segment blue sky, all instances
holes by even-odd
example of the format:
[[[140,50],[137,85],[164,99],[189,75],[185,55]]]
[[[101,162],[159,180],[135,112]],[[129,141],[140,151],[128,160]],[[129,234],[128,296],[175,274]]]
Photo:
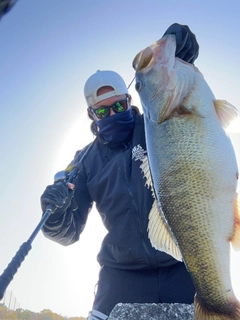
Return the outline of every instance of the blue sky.
[[[227,100],[239,109],[240,68],[239,63],[239,54],[240,4],[239,0],[213,0],[207,1],[191,0],[70,0],[19,0],[12,10],[0,20],[0,126],[1,142],[0,146],[1,158],[0,175],[2,179],[2,187],[0,193],[0,230],[1,234],[0,245],[1,254],[0,274],[7,265],[21,244],[26,241],[39,221],[41,214],[39,198],[46,186],[52,183],[54,174],[65,167],[72,159],[76,150],[80,149],[93,139],[89,129],[90,123],[86,115],[86,106],[83,94],[83,87],[87,78],[98,69],[109,69],[120,73],[128,85],[134,77],[134,71],[131,65],[133,59],[138,52],[160,38],[167,28],[174,22],[188,25],[196,35],[200,46],[200,54],[195,64],[200,69],[217,98]],[[34,241],[32,249],[8,288],[8,296],[12,292],[22,308],[38,312],[46,308],[63,315],[72,316],[86,316],[92,305],[94,288],[97,281],[98,269],[96,258],[100,245],[101,239],[105,233],[97,213],[93,209],[86,228],[79,242],[67,248],[58,245],[46,239],[40,232]],[[238,159],[240,159],[240,122],[231,129],[236,132],[231,134]],[[133,85],[130,89],[135,104],[141,106]],[[240,267],[239,254],[234,256],[234,267]],[[234,277],[234,284],[240,294],[240,285]]]

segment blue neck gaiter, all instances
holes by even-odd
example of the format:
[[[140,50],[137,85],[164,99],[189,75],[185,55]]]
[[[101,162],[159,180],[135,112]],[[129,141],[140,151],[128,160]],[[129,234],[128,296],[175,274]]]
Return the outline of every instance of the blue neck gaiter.
[[[128,136],[132,130],[134,125],[134,118],[132,112],[132,108],[129,109],[121,113],[117,113],[111,116],[105,118],[96,122],[96,124],[99,128],[99,134],[105,141],[110,142],[123,142]]]

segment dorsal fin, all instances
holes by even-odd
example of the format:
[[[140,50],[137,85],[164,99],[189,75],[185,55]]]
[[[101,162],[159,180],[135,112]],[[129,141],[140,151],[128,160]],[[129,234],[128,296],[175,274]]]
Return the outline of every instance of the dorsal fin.
[[[221,123],[223,128],[225,129],[229,126],[230,122],[238,117],[238,110],[232,105],[225,100],[213,100],[216,112]]]

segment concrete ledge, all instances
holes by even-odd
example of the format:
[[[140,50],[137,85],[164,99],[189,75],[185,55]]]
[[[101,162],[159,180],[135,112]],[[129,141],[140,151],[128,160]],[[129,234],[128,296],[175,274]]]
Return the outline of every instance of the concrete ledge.
[[[165,303],[161,304],[128,304],[118,303],[114,308],[109,316],[108,320],[194,320],[194,305],[180,304],[169,304]]]

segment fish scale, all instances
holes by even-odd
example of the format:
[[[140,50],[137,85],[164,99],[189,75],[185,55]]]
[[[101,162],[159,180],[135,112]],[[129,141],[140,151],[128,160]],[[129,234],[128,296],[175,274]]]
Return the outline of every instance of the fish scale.
[[[136,73],[136,84],[143,108],[144,114],[148,159],[143,162],[142,168],[148,184],[152,189],[155,200],[149,216],[149,236],[153,246],[158,249],[173,255],[178,261],[182,258],[193,280],[196,289],[195,302],[195,320],[219,320],[240,319],[240,304],[233,293],[230,274],[230,240],[235,239],[234,246],[239,249],[240,215],[236,199],[236,194],[238,170],[235,154],[230,140],[226,133],[225,128],[229,122],[237,115],[236,109],[226,101],[216,100],[203,76],[196,67],[174,57],[176,45],[174,35],[168,35],[137,55],[133,62]]]
[[[165,216],[177,241],[188,269],[190,270],[198,293],[204,300],[205,296],[212,301],[216,297],[221,297],[221,293],[224,288],[229,288],[232,292],[231,285],[230,275],[227,271],[228,279],[225,274],[229,267],[228,258],[224,252],[224,259],[221,259],[221,253],[223,249],[218,251],[220,256],[218,264],[215,260],[204,268],[205,264],[209,257],[216,256],[216,252],[210,249],[215,247],[217,242],[212,236],[215,230],[213,230],[216,225],[221,229],[225,226],[226,236],[231,234],[232,225],[229,225],[231,231],[227,232],[225,219],[222,228],[219,224],[221,221],[213,214],[212,203],[214,196],[212,193],[214,187],[211,178],[212,169],[207,162],[207,166],[204,171],[201,159],[204,158],[198,151],[201,141],[196,131],[196,144],[193,137],[186,144],[176,129],[181,126],[171,125],[171,121],[179,121],[175,118],[158,127],[159,131],[156,135],[161,137],[164,142],[163,146],[158,140],[158,147],[153,144],[153,150],[160,150],[164,156],[159,155],[158,159],[163,159],[157,169],[153,169],[153,177],[157,176],[158,197]],[[166,128],[168,125],[174,128],[176,134],[172,135]],[[213,286],[208,280],[212,278],[216,279],[217,286]],[[169,153],[172,148],[175,148],[174,156],[170,158]],[[218,272],[220,262],[222,271],[219,277],[216,276]],[[219,285],[224,278],[225,283],[222,289]],[[226,155],[219,152],[218,157],[220,158]],[[191,238],[190,242],[186,241],[185,234],[187,233],[187,239]],[[218,186],[224,183],[215,181]],[[195,257],[195,251],[199,253]],[[219,304],[217,300],[214,305]],[[214,142],[217,139],[211,138]],[[204,214],[205,218],[200,217]],[[198,276],[201,272],[201,278]],[[224,215],[225,211],[220,214]],[[158,170],[156,174],[154,170]],[[151,131],[149,135],[151,138]]]

